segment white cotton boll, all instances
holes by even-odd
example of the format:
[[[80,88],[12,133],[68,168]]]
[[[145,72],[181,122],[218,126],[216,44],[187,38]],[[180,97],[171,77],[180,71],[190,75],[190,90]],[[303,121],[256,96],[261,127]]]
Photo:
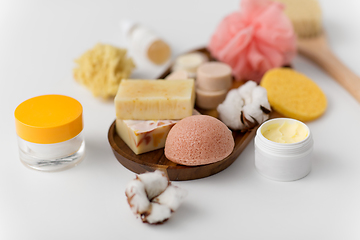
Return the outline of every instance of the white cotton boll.
[[[129,205],[132,211],[141,218],[143,222],[154,224],[161,223],[168,219],[175,210],[180,206],[187,194],[187,191],[172,185],[166,176],[164,172],[156,170],[158,171],[141,174],[136,177],[136,179],[129,182],[125,191]]]
[[[219,112],[219,117],[222,122],[229,127],[234,130],[239,129],[241,125],[240,118],[240,110],[239,110],[234,106],[236,105],[228,104],[220,104],[217,108],[218,114]]]
[[[225,101],[224,99],[223,104],[235,103],[233,102],[235,101],[239,101],[239,98],[241,102],[242,101],[240,97],[239,92],[238,93],[237,89],[233,89],[229,91],[226,96]]]
[[[241,96],[243,96],[247,95],[251,96],[252,92],[255,87],[257,87],[257,83],[253,81],[248,81],[242,85],[238,88],[237,89],[237,90]]]
[[[234,89],[229,92],[224,102],[218,106],[217,110],[221,121],[230,128],[234,130],[244,130],[254,128],[258,124],[260,124],[269,118],[268,114],[271,110],[269,102],[268,102],[266,89],[262,87],[257,85],[254,81],[248,81],[237,89]],[[241,122],[242,119],[244,123]]]
[[[158,170],[154,172],[150,172],[138,175],[139,180],[145,185],[145,190],[147,194],[148,199],[152,200],[151,199],[157,196],[164,191],[169,184],[169,180],[168,179],[163,172],[162,172]]]
[[[256,88],[257,84],[256,82],[252,81],[248,81],[236,90],[238,91],[238,92],[241,97],[244,101],[244,105],[250,104],[252,101],[252,93],[254,88]]]
[[[243,114],[246,119],[251,122],[254,123],[260,124],[261,123],[264,121],[264,114],[260,108],[260,107],[258,104],[254,103],[250,104],[249,104],[245,106],[244,106],[243,110]]]
[[[263,99],[267,100],[267,93],[266,89],[260,86],[258,86],[252,90],[252,97],[253,101],[254,101],[265,100]]]
[[[157,203],[151,203],[151,212],[149,215],[145,216],[143,216],[142,220],[143,222],[147,222],[151,224],[158,223],[160,223],[170,218],[171,214],[171,210],[168,206],[159,204]]]
[[[240,120],[240,114],[244,103],[237,90],[235,89],[234,89],[229,91],[224,102],[220,104],[217,108],[219,115],[220,120],[226,125],[232,129],[236,130],[240,129],[243,125]]]
[[[164,192],[154,199],[153,202],[168,206],[172,211],[176,211],[183,201],[184,199],[187,195],[187,191],[176,186],[171,185],[167,187],[167,188]]]
[[[150,202],[147,197],[145,190],[145,186],[141,181],[137,180],[131,180],[133,181],[129,182],[126,188],[125,193],[127,197],[130,207],[134,214],[140,214],[144,213],[148,211],[150,207]]]
[[[253,89],[252,96],[252,102],[257,103],[257,104],[262,106],[270,110],[271,108],[269,102],[268,103],[267,93],[266,89],[260,86],[257,86],[257,87]]]

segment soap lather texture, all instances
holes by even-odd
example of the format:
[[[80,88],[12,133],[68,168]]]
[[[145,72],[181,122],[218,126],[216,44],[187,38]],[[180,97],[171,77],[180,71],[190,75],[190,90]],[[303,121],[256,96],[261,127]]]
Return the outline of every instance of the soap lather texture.
[[[235,143],[231,132],[224,123],[213,117],[205,115],[197,115],[195,116],[188,117],[178,122],[169,132],[165,145],[165,156],[170,160],[176,163],[184,165],[192,166],[208,164],[222,160],[232,153]]]

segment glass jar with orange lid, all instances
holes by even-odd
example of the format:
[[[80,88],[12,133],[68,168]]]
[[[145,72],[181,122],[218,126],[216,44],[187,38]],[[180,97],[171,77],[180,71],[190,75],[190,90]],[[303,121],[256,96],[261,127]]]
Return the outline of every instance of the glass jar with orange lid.
[[[77,165],[83,159],[85,152],[85,142],[82,134],[83,126],[83,120],[82,116],[83,110],[82,105],[76,100],[70,97],[62,95],[42,95],[27,100],[21,103],[15,110],[15,120],[16,132],[18,136],[18,140],[20,159],[24,165],[36,170],[45,171],[54,171],[63,170]]]

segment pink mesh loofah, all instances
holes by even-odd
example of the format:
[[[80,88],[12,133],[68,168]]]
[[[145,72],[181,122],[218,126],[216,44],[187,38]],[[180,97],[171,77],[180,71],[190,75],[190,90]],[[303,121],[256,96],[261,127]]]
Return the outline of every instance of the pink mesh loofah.
[[[238,81],[242,79],[249,80],[260,81],[262,76],[267,70],[289,64],[296,54],[296,36],[290,21],[283,11],[284,7],[281,3],[273,2],[269,0],[242,0],[241,5],[241,10],[233,13],[224,18],[216,30],[210,41],[208,48],[213,56],[219,60],[230,65],[233,71],[233,74]]]

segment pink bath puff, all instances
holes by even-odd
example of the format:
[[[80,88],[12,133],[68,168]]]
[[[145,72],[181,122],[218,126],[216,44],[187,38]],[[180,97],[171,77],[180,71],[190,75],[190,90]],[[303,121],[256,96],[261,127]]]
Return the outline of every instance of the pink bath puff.
[[[283,11],[284,7],[281,3],[275,2],[268,0],[242,0],[241,5],[241,10],[233,13],[224,18],[216,30],[211,39],[208,48],[213,56],[219,60],[231,66],[233,70],[233,74],[237,80],[253,80],[259,82],[266,71],[273,68],[289,64],[296,54],[296,36],[291,23]]]
[[[165,145],[165,156],[172,161],[179,164],[191,166],[209,164],[223,159],[229,155],[233,151],[234,145],[234,140],[231,132],[224,123],[213,117],[205,115],[194,115],[181,120],[169,131]]]

